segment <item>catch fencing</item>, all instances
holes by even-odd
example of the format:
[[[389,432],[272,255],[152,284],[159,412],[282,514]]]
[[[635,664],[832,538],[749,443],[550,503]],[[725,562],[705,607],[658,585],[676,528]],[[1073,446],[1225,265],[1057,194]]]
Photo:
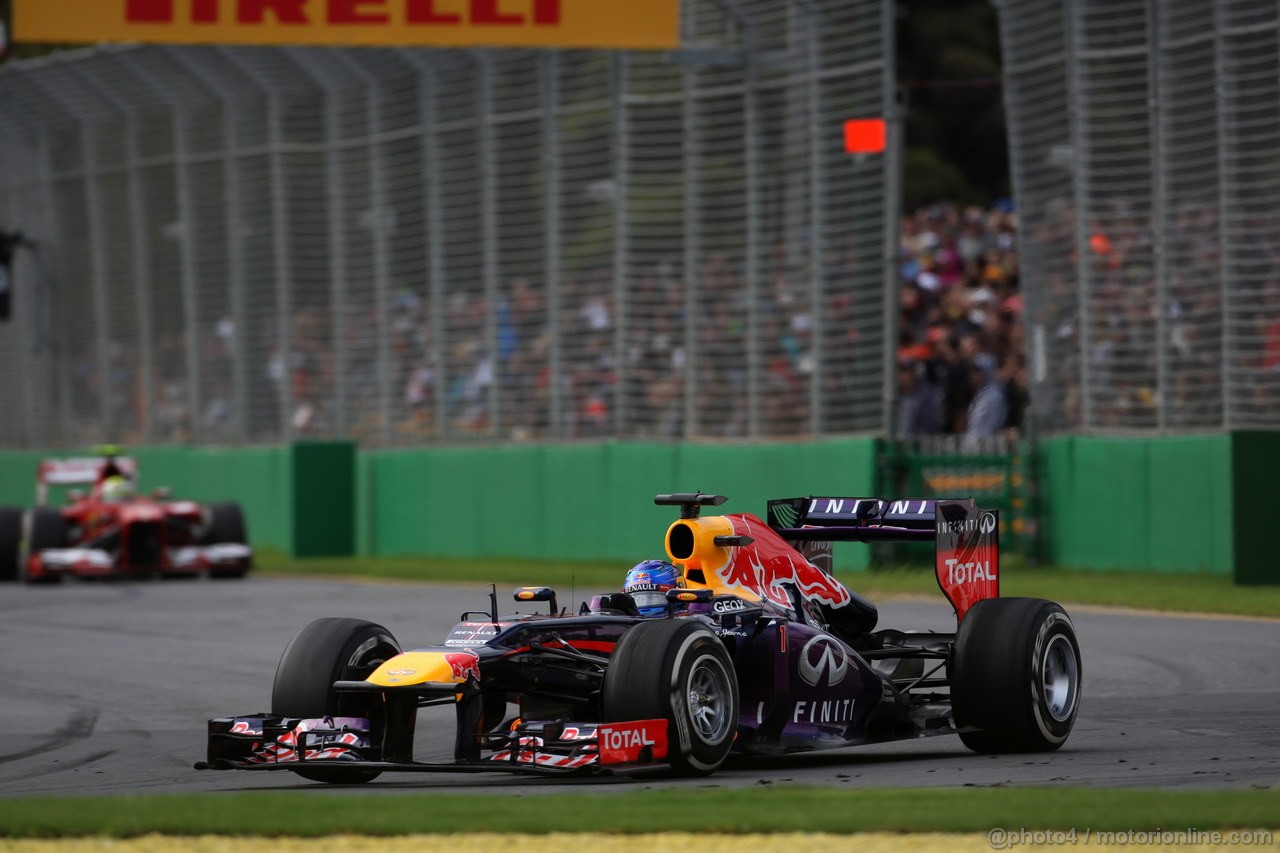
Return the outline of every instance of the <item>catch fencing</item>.
[[[105,47],[9,64],[0,71],[0,227],[20,229],[32,244],[16,256],[13,320],[0,326],[0,443],[10,446],[175,442],[234,444],[344,435],[370,446],[597,438],[722,439],[888,432],[894,351],[897,133],[891,122],[889,154],[849,155],[841,136],[844,121],[892,113],[892,3],[884,0],[685,0],[681,49],[671,52],[181,47]]]
[[[1019,207],[1021,272],[1026,291],[1033,395],[1040,426],[1055,430],[1165,432],[1280,427],[1280,220],[1275,201],[1280,190],[1280,10],[1275,3],[1255,0],[999,0],[1014,185]]]

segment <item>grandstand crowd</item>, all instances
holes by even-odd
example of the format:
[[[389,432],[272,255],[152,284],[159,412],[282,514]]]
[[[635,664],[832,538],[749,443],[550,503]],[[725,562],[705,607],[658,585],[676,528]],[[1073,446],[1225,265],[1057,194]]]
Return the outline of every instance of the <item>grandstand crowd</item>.
[[[963,436],[962,442],[974,443],[996,436],[1015,438],[1023,428],[1028,398],[1027,341],[1016,244],[1016,216],[1006,203],[990,209],[936,203],[903,218],[901,229],[898,370],[899,398],[897,433],[901,439],[940,434]]]
[[[329,303],[298,304],[291,315],[287,358],[269,316],[242,331],[226,316],[201,330],[201,410],[188,411],[183,336],[172,329],[157,340],[153,402],[144,401],[136,354],[123,350],[112,359],[113,420],[127,436],[149,418],[156,437],[183,441],[195,420],[203,438],[234,437],[233,359],[248,351],[250,427],[269,435],[286,416],[296,436],[347,433],[377,441],[388,417],[393,440],[409,443],[437,437],[441,400],[450,435],[521,440],[540,437],[586,438],[619,435],[673,440],[688,435],[731,438],[748,436],[748,343],[743,326],[745,279],[742,260],[724,252],[708,254],[700,269],[696,311],[703,316],[692,373],[687,369],[681,318],[687,308],[684,277],[677,264],[660,265],[639,276],[628,296],[627,338],[618,345],[611,268],[572,277],[562,285],[557,327],[543,282],[515,276],[502,287],[491,331],[484,292],[452,292],[437,319],[425,295],[406,285],[397,292],[384,325],[369,288],[362,288],[345,306],[343,346],[338,347]],[[1016,215],[1009,209],[936,204],[905,215],[901,224],[897,436],[951,435],[961,445],[995,436],[1014,438],[1022,428],[1027,399],[1026,340],[1015,237]],[[803,436],[811,429],[808,403],[815,360],[807,270],[790,268],[780,251],[760,295],[758,434],[772,437]],[[833,413],[855,411],[868,379],[853,370],[880,360],[857,340],[858,307],[842,286],[850,274],[846,260],[829,268],[824,344],[829,370],[822,389]],[[93,404],[100,375],[86,360],[75,379],[86,404]],[[335,391],[340,353],[348,396],[345,424],[340,423]],[[684,386],[691,374],[699,390],[690,408]],[[446,346],[433,343],[438,321],[444,324]],[[859,425],[830,422],[833,431],[853,431]],[[489,351],[490,334],[496,336],[496,360]],[[553,351],[553,334],[558,335],[560,360]],[[443,371],[434,361],[443,352]]]

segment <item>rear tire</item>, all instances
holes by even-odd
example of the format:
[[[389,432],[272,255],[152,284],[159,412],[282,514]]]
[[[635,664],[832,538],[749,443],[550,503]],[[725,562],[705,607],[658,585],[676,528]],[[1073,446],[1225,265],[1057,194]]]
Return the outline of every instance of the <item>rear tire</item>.
[[[1047,752],[1060,748],[1071,732],[1079,709],[1083,671],[1079,648],[1071,620],[1061,606],[1051,601],[1026,598],[981,600],[969,610],[961,624],[951,656],[951,692],[956,725],[978,729],[959,734],[966,746],[979,753]]]
[[[40,583],[55,584],[61,582],[63,576],[59,573],[46,573],[38,577],[31,577],[28,573],[29,559],[31,555],[41,550],[63,548],[67,547],[68,541],[67,525],[65,519],[59,510],[46,507],[37,507],[27,512],[24,517],[25,541],[21,552],[17,569],[18,578],[28,583]]]
[[[736,732],[739,709],[738,685],[733,665],[723,642],[700,622],[688,619],[662,619],[638,624],[622,636],[611,657],[603,687],[602,708],[604,721],[663,719],[668,721],[668,760],[678,775],[696,776],[709,775],[722,764],[731,749]]]
[[[10,507],[0,507],[0,582],[17,581],[21,546],[23,521],[23,513],[21,509]]]
[[[211,504],[209,508],[209,523],[202,544],[248,544],[247,529],[242,509],[238,503],[227,502]],[[243,578],[250,568],[250,564],[247,560],[243,568],[229,569],[216,569],[209,572],[212,579],[230,579]]]
[[[340,680],[364,680],[382,662],[402,651],[393,635],[385,627],[362,620],[330,617],[314,621],[297,634],[284,651],[278,665],[272,695],[272,712],[282,716],[300,718],[318,718],[328,716],[345,716],[372,717],[379,704],[377,697],[371,695],[339,693],[332,688],[333,682]],[[338,768],[314,768],[295,771],[304,778],[325,783],[350,784],[368,782],[380,775],[379,771]]]

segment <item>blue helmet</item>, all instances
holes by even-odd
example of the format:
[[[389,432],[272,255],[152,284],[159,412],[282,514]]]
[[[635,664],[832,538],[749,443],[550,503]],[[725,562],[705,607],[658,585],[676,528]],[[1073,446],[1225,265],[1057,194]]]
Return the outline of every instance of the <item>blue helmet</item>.
[[[660,616],[667,612],[666,591],[684,585],[678,568],[669,563],[659,560],[646,560],[629,569],[622,591],[632,596],[640,615],[645,616]]]

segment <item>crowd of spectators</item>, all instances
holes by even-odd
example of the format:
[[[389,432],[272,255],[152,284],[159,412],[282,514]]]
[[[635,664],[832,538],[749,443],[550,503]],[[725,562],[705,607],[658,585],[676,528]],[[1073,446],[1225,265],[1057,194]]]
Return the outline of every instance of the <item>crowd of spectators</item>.
[[[898,437],[906,439],[939,434],[958,436],[961,446],[975,447],[994,437],[1016,438],[1023,429],[1028,397],[1028,379],[1023,299],[1019,284],[1015,215],[1007,203],[988,209],[941,203],[917,210],[903,219],[901,227],[898,365],[899,406],[896,425]]]
[[[594,437],[675,438],[803,437],[813,432],[811,393],[821,391],[823,431],[877,430],[884,422],[867,400],[880,400],[881,309],[858,294],[884,280],[878,271],[855,271],[853,253],[834,249],[827,258],[820,322],[815,323],[808,257],[789,257],[779,245],[761,265],[753,353],[745,263],[732,252],[709,252],[699,262],[694,299],[686,293],[687,276],[676,259],[657,257],[640,271],[619,307],[610,266],[588,267],[564,279],[553,311],[553,296],[535,276],[514,276],[501,283],[493,311],[481,286],[450,291],[437,311],[425,289],[398,285],[383,320],[372,286],[350,285],[339,324],[330,303],[296,298],[285,349],[279,319],[266,313],[246,317],[243,329],[225,314],[200,325],[198,411],[188,405],[186,337],[169,329],[156,342],[151,402],[144,400],[134,358],[122,353],[112,377],[115,422],[124,434],[148,421],[155,437],[184,441],[195,429],[204,440],[271,437],[285,428],[300,436],[346,433],[372,444],[421,442],[443,437],[509,440]],[[1015,215],[1004,206],[988,209],[939,203],[902,218],[896,433],[902,438],[942,434],[971,439],[1019,434],[1027,398],[1026,341],[1015,241]],[[93,397],[96,371],[86,369],[82,392]],[[686,316],[693,311],[694,349],[687,352]],[[237,358],[242,360],[243,395],[235,394]]]

